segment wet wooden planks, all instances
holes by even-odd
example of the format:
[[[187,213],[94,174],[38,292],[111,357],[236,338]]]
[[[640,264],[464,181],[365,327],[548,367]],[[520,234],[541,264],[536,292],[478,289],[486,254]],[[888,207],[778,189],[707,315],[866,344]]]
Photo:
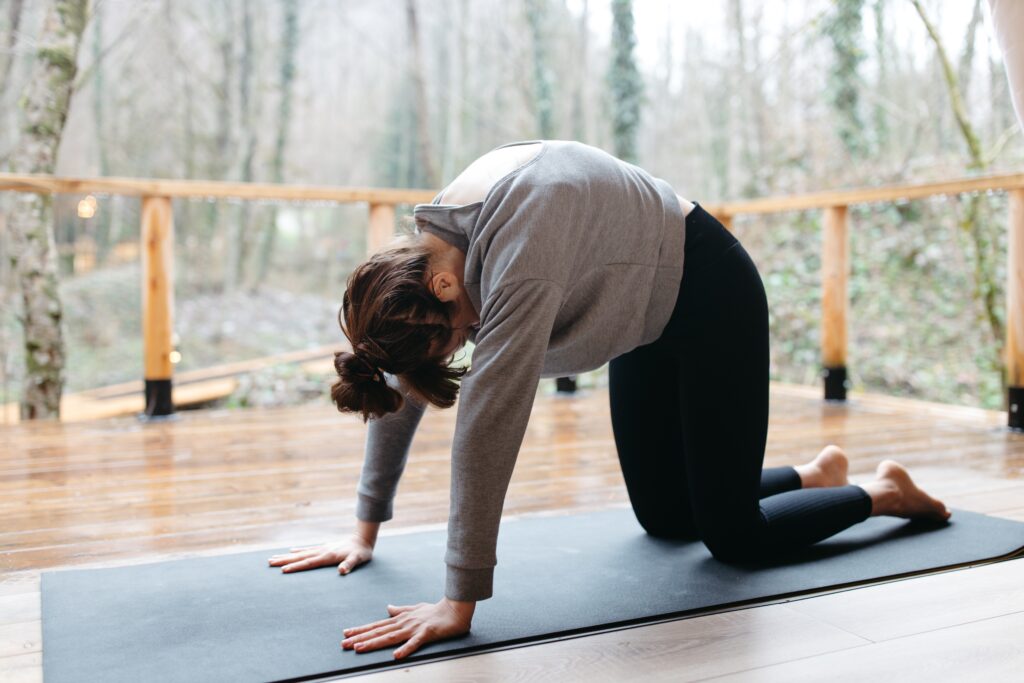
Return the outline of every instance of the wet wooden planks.
[[[39,571],[58,566],[106,566],[322,541],[352,529],[353,495],[361,464],[365,427],[359,419],[339,414],[329,406],[284,409],[182,413],[175,422],[144,425],[129,419],[60,424],[16,425],[0,432],[0,679],[41,681]],[[836,666],[885,666],[900,672],[899,648],[938,656],[957,642],[976,674],[997,677],[1009,661],[1021,666],[1019,650],[999,637],[999,628],[1020,629],[1014,617],[1024,610],[1024,562],[1014,561],[749,609],[427,665],[371,676],[438,679],[604,680],[642,673],[646,679],[687,680],[719,676],[809,678],[834,672]],[[892,457],[907,465],[921,484],[951,506],[1024,520],[1024,436],[1003,430],[1004,414],[851,393],[848,405],[824,403],[817,389],[773,384],[766,467],[807,461],[829,442],[848,450],[854,484],[870,479],[879,460]],[[568,513],[628,504],[611,432],[606,391],[597,388],[572,397],[538,396],[506,502],[505,515]],[[456,410],[430,410],[420,426],[386,534],[421,528],[442,528],[447,517],[449,450]],[[972,641],[999,656],[972,656]]]

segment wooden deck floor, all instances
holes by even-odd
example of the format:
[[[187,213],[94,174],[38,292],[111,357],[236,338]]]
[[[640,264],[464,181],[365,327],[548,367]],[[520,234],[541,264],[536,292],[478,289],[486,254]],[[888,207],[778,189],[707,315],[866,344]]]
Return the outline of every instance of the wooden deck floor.
[[[315,542],[350,531],[365,428],[358,419],[323,408],[183,413],[175,422],[143,425],[131,418],[60,425],[21,425],[0,429],[0,677],[4,681],[41,681],[40,570],[54,567],[106,566]],[[721,677],[727,680],[795,680],[888,678],[1010,680],[1024,669],[1024,561],[1016,560],[808,598],[369,675],[371,680],[694,680]],[[853,483],[868,480],[880,459],[893,458],[905,464],[923,486],[950,506],[1024,521],[1024,435],[1006,431],[1004,414],[856,394],[847,405],[824,404],[818,388],[774,384],[766,466],[809,461],[826,443],[838,443],[850,454]],[[543,396],[537,400],[505,506],[505,516],[577,511],[628,505],[609,423],[606,391],[593,389],[574,397]],[[429,411],[421,425],[396,503],[394,520],[385,525],[383,535],[424,527],[443,528],[447,516],[449,451],[456,410]]]

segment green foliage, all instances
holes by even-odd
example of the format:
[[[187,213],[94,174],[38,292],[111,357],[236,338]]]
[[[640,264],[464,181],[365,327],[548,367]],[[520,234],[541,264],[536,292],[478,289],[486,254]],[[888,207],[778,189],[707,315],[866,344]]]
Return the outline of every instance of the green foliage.
[[[848,367],[854,390],[996,409],[1004,408],[998,360],[1001,344],[985,320],[983,304],[972,292],[971,250],[965,254],[957,216],[964,201],[939,199],[851,208],[848,343]],[[821,219],[819,211],[739,220],[738,234],[760,270],[769,300],[771,339],[771,378],[776,380],[820,386],[821,266]],[[1005,215],[1006,196],[976,197],[984,207],[978,218],[995,241],[990,248],[1005,261],[1005,231],[998,218]],[[997,310],[1005,309],[1004,272],[995,279],[993,298]]]
[[[60,22],[68,32],[77,36],[81,36],[87,23],[89,4],[88,0],[57,0],[55,3],[55,9],[60,18]]]
[[[43,61],[60,72],[62,80],[69,80],[73,78],[76,70],[76,57],[74,52],[68,48],[63,46],[42,46],[36,51],[37,59]]]
[[[232,394],[218,402],[220,406],[228,408],[267,408],[329,402],[329,388],[334,379],[330,373],[323,373],[307,370],[297,363],[285,363],[239,376],[238,386]]]

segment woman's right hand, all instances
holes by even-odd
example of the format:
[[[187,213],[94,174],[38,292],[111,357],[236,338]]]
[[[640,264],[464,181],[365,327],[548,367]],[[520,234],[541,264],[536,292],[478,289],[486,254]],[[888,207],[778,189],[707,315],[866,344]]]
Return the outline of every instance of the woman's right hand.
[[[346,574],[358,566],[367,562],[372,558],[373,546],[356,533],[339,543],[292,548],[290,553],[271,556],[269,566],[283,566],[282,571],[288,573],[337,564],[339,573]]]

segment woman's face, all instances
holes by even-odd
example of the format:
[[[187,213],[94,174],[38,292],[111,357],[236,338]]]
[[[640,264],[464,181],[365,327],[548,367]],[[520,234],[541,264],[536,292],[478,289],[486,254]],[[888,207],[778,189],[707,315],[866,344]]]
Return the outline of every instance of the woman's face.
[[[448,343],[442,348],[431,347],[431,356],[435,350],[441,357],[448,358],[464,345],[468,339],[470,328],[479,325],[479,317],[462,283],[460,273],[465,271],[465,254],[456,248],[447,244],[435,236],[428,233],[423,238],[434,243],[438,256],[433,260],[424,284],[441,301],[449,303],[454,309],[450,322],[452,333]]]
[[[438,354],[447,359],[466,344],[471,329],[478,328],[479,320],[465,291],[461,290],[457,305],[456,312],[452,320],[452,334],[448,344]]]

